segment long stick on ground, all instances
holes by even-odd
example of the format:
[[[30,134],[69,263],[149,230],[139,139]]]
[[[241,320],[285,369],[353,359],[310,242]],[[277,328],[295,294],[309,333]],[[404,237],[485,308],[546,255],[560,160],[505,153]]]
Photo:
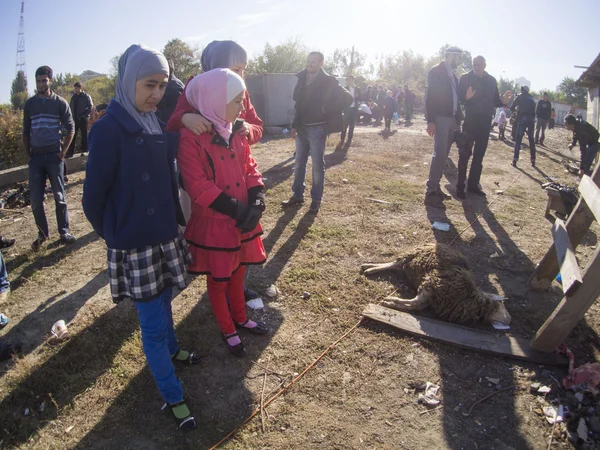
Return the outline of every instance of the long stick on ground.
[[[264,393],[265,391],[266,381],[268,373],[267,374],[269,362],[271,360],[268,360],[266,366],[263,381],[260,404],[261,418],[262,431],[264,434],[266,430],[265,425]]]
[[[469,416],[476,405],[501,392],[516,388],[519,385],[513,385],[496,391],[479,400],[478,400],[472,404],[467,413],[463,412],[464,417],[465,416]]]

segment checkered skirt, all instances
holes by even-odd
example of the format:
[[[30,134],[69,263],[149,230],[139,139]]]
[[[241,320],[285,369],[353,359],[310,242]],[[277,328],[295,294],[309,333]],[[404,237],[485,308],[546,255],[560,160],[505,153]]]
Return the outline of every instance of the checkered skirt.
[[[187,243],[181,234],[176,238],[168,243],[128,250],[108,249],[108,271],[112,298],[115,303],[127,298],[137,301],[148,300],[159,295],[166,287],[176,287],[183,290],[186,286],[186,268],[192,261]]]

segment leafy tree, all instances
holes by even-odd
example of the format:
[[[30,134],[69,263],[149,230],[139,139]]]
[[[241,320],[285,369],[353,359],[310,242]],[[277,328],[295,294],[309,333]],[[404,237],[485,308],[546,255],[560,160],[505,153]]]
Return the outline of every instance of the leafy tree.
[[[24,108],[24,104],[28,97],[27,78],[23,71],[18,71],[16,76],[12,83],[11,90],[11,103],[14,109],[19,110]]]
[[[183,80],[187,80],[190,76],[194,76],[201,72],[201,64],[197,56],[197,49],[192,48],[191,46],[180,39],[176,38],[168,41],[163,50],[163,53],[166,58],[173,63],[174,71],[177,77]]]
[[[105,103],[108,103],[111,99],[115,97],[116,91],[116,78],[101,76],[92,79],[84,83],[83,88],[92,98],[94,105]]]
[[[340,49],[336,49],[331,57],[326,59],[326,72],[342,76],[362,74],[361,70],[365,63],[368,55],[358,52],[353,45],[353,48]]]
[[[562,94],[563,94],[566,100],[566,103],[576,106],[585,108],[587,105],[587,89],[584,87],[578,84],[576,80],[570,77],[565,77],[558,86],[557,91]]]
[[[457,67],[456,72],[459,77],[463,74],[472,70],[472,60],[473,58],[469,50],[461,49],[463,53],[462,54],[462,63]],[[447,49],[451,45],[446,44],[439,48],[438,55],[438,61],[445,59],[445,53]]]
[[[514,81],[515,80],[506,79],[502,77],[501,76],[497,82],[499,93],[502,94],[508,90],[511,90],[515,96],[520,92],[517,90],[517,86]]]
[[[262,53],[249,61],[246,71],[249,75],[269,73],[295,73],[304,69],[306,65],[306,59],[309,52],[304,45],[300,43],[297,39],[291,39],[283,43],[273,46],[267,42]]]
[[[379,64],[378,74],[380,79],[388,82],[392,82],[394,85],[407,84],[414,86],[423,84],[427,74],[424,57],[422,55],[418,55],[411,51],[404,51],[395,55],[390,55],[383,57]]]

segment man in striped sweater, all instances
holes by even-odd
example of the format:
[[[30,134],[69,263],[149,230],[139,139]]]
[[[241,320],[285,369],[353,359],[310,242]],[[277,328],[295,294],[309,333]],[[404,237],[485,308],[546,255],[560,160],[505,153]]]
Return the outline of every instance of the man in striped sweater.
[[[37,69],[35,74],[37,94],[27,100],[24,107],[23,122],[23,141],[25,153],[29,159],[29,183],[31,207],[38,230],[38,236],[32,245],[33,251],[38,250],[49,235],[48,225],[43,204],[46,180],[49,179],[55,202],[57,223],[61,241],[68,243],[75,242],[75,238],[69,231],[69,224],[64,185],[64,156],[74,136],[74,121],[67,101],[50,90],[53,73],[51,67],[43,66]],[[66,133],[63,138],[63,128]]]

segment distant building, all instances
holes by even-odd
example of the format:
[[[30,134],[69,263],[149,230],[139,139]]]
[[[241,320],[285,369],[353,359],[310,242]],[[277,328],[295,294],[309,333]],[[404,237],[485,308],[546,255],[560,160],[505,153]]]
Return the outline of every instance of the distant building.
[[[588,88],[588,99],[587,122],[591,123],[595,128],[600,129],[599,107],[600,87],[600,53],[596,58],[582,74],[579,79],[578,83]]]
[[[524,86],[531,88],[531,82],[524,77],[520,77],[514,80],[515,84],[519,86],[519,87]]]
[[[81,82],[85,82],[98,77],[106,77],[106,74],[104,74],[98,73],[90,70],[86,70],[80,74],[79,78]]]

